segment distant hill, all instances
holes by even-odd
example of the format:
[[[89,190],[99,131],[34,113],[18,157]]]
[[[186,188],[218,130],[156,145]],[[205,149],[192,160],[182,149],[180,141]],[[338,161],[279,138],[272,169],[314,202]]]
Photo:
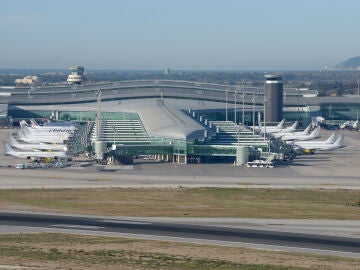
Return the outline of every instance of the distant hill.
[[[334,68],[340,70],[360,70],[360,56],[356,56],[358,57],[353,57],[342,62],[335,66]]]

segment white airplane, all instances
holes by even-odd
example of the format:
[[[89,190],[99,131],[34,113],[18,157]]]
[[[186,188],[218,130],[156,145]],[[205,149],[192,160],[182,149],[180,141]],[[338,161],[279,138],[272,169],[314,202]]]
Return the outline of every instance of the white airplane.
[[[301,146],[303,144],[310,145],[312,144],[317,145],[328,144],[332,144],[336,141],[336,137],[335,133],[332,133],[329,137],[329,138],[325,140],[319,141],[310,140],[305,142],[306,141],[299,141],[293,142],[294,145],[298,145]]]
[[[303,141],[295,142],[294,145],[300,147],[301,149],[313,151],[314,150],[334,150],[340,148],[345,147],[344,140],[344,135],[339,136],[337,140],[334,143],[329,142],[333,140],[333,135],[332,135],[325,141]]]
[[[304,141],[313,139],[317,137],[318,137],[320,131],[320,127],[316,127],[310,134],[293,134],[291,133],[287,134],[285,133],[282,137],[281,135],[281,140],[284,141],[288,141],[297,140]]]
[[[44,134],[34,133],[30,133],[23,129],[17,132],[19,140],[29,143],[50,143],[63,144],[65,139],[66,141],[69,137],[67,135],[53,134]]]
[[[276,130],[274,129],[279,130],[284,129],[284,127],[285,119],[281,120],[276,126],[266,126],[266,130],[270,132],[272,130]],[[262,123],[259,123],[260,125],[254,128],[257,130],[262,131],[263,131],[264,128],[265,127],[260,124]]]
[[[280,133],[278,132],[286,133],[293,132],[295,131],[298,124],[298,121],[295,121],[290,127],[286,128],[282,127],[282,128],[277,127],[280,125],[278,123],[278,125],[274,127],[275,126],[266,126],[266,133]],[[262,133],[265,132],[265,126],[261,126],[260,129],[260,130]]]
[[[22,143],[18,141],[12,136],[10,136],[10,143],[11,147],[14,147],[23,150],[31,150],[29,151],[36,150],[42,150],[61,151],[67,151],[67,146],[63,144],[54,144],[42,143],[32,144],[26,143]]]
[[[272,135],[276,138],[279,138],[285,135],[309,135],[310,133],[310,129],[311,131],[312,124],[310,124],[302,131],[294,132],[290,133],[292,132],[283,132],[275,133]]]
[[[4,143],[4,146],[6,155],[11,155],[19,158],[34,159],[44,159],[48,158],[53,159],[71,159],[71,156],[67,154],[63,151],[55,151],[51,152],[45,151],[15,151],[8,143]]]
[[[52,128],[45,130],[47,129],[40,129],[29,127],[22,127],[21,130],[25,136],[38,136],[53,137],[55,136],[67,139],[71,137],[75,134],[75,130],[66,129],[60,128]]]
[[[76,124],[73,122],[47,122],[42,126],[39,125],[35,120],[36,119],[30,119],[30,124],[32,128],[34,128],[42,130],[47,130],[57,128],[57,129],[72,130],[77,130]],[[23,119],[22,121],[24,121]]]
[[[27,121],[22,120],[21,122],[20,120],[20,125],[21,129],[25,131],[26,134],[32,133],[43,134],[64,134],[68,136],[70,136],[74,135],[74,134],[77,129],[77,127],[73,125],[67,126],[38,126],[40,125],[34,126],[33,123],[30,127],[26,122]]]
[[[33,126],[29,126],[25,120],[20,121],[20,124],[21,130],[24,136],[29,137],[37,137],[41,136],[44,137],[56,136],[65,140],[72,136],[73,136],[76,131],[77,127],[75,125],[63,126],[65,125],[59,126],[46,126],[46,127],[38,125],[35,120],[31,119],[31,125]],[[52,139],[50,142],[53,143]],[[30,142],[34,142],[36,141],[32,141]],[[26,141],[28,140],[23,140]]]

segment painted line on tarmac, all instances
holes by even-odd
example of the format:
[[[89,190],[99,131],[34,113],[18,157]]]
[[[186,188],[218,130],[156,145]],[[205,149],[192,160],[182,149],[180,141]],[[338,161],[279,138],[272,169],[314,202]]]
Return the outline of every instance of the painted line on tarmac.
[[[120,224],[126,224],[143,225],[148,225],[152,224],[151,222],[147,222],[135,221],[117,220],[108,220],[104,219],[106,220],[98,220],[101,222],[111,223]]]
[[[105,227],[95,226],[91,226],[79,225],[63,224],[56,224],[52,225],[49,226],[53,227],[68,228],[72,228],[77,229],[75,228],[83,229],[92,230],[96,230],[104,228]]]

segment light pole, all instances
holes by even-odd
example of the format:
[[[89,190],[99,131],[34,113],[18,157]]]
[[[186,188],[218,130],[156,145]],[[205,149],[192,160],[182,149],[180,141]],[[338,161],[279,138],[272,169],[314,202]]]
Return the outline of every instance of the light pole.
[[[299,88],[296,88],[297,92],[297,121],[299,121],[299,113],[300,115],[299,108]]]
[[[101,115],[101,89],[100,89],[96,91],[95,94],[97,97],[97,109],[96,126],[96,141],[100,141],[100,133]]]
[[[227,122],[228,120],[228,90],[227,88],[225,93],[226,101],[226,109],[225,107],[226,111],[226,118],[225,116]]]
[[[113,145],[115,145],[116,144],[115,139],[116,128],[114,124],[113,127]]]
[[[252,99],[253,103],[253,112],[252,116],[253,128],[253,136],[255,133],[255,101],[256,95],[254,92],[253,97],[253,101]]]
[[[264,142],[266,139],[266,104],[268,100],[270,97],[266,97],[266,95],[264,95]]]
[[[359,83],[360,85],[360,81],[358,78],[357,82],[358,90],[358,96],[360,96],[360,90]]]
[[[236,156],[236,160],[235,164],[238,165],[239,165],[239,146],[240,146],[239,142],[240,128],[237,130],[237,145]]]
[[[245,93],[243,88],[243,96],[242,111],[242,125],[244,125],[244,117],[245,103]]]
[[[266,139],[266,101],[267,97],[266,92],[266,83],[265,81],[264,88],[264,142]]]
[[[237,87],[235,87],[234,98],[234,103],[235,101],[234,106],[234,122],[236,125],[237,121]]]

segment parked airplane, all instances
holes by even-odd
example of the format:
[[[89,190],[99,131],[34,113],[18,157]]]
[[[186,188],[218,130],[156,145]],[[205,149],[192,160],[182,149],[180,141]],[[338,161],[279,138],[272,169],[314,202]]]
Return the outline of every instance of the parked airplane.
[[[301,146],[302,144],[306,145],[310,145],[312,144],[317,145],[328,144],[332,144],[336,141],[336,137],[335,133],[332,133],[327,140],[317,141],[319,140],[313,141],[315,140],[311,140],[304,142],[306,141],[297,141],[292,143],[295,145]]]
[[[15,151],[8,143],[4,143],[4,146],[6,155],[11,155],[19,158],[34,159],[49,159],[47,158],[54,159],[71,159],[71,156],[67,154],[63,151],[55,151],[51,152],[45,151]]]
[[[11,147],[14,147],[23,150],[43,150],[62,151],[67,151],[67,147],[63,144],[54,144],[42,143],[32,144],[26,143],[22,143],[18,141],[12,136],[10,136],[10,143]]]
[[[290,133],[292,132],[284,132],[274,133],[273,135],[275,138],[279,138],[285,135],[309,135],[310,133],[310,129],[311,131],[312,124],[310,124],[302,131],[294,132]]]
[[[267,126],[262,126],[261,125],[260,130],[262,133],[265,132],[265,128],[266,129],[266,133],[271,133],[288,132],[293,132],[295,131],[298,124],[298,121],[295,121],[290,127],[286,128],[283,127],[281,128],[278,127],[281,122],[276,126]]]
[[[281,138],[281,140],[286,141],[298,140],[302,141],[314,139],[314,138],[318,137],[320,131],[320,127],[316,127],[310,134],[290,134],[292,133],[287,134],[285,133]]]
[[[266,126],[267,133],[268,132],[270,132],[272,130],[276,130],[274,129],[279,130],[284,129],[284,127],[285,119],[281,120],[276,126]],[[254,128],[257,130],[262,131],[264,128],[265,127],[261,125],[261,122],[260,125]]]
[[[43,133],[30,133],[23,129],[22,129],[17,132],[19,140],[29,143],[52,143],[63,144],[65,139],[66,140],[70,137],[65,134],[66,135],[64,135]]]
[[[47,122],[42,126],[37,123],[35,119],[30,119],[30,123],[32,128],[40,129],[45,130],[53,129],[54,128],[68,130],[77,130],[76,123],[72,122]]]
[[[67,126],[34,126],[33,123],[30,127],[26,122],[27,121],[22,120],[21,122],[20,120],[20,125],[21,129],[26,131],[26,133],[49,134],[65,134],[69,136],[72,136],[75,132],[77,128],[77,127],[73,125]]]
[[[344,135],[342,135],[333,143],[328,143],[331,137],[326,141],[322,141],[317,142],[313,141],[309,141],[295,142],[294,146],[295,145],[301,148],[301,149],[313,151],[316,150],[333,150],[345,147],[344,140]]]

